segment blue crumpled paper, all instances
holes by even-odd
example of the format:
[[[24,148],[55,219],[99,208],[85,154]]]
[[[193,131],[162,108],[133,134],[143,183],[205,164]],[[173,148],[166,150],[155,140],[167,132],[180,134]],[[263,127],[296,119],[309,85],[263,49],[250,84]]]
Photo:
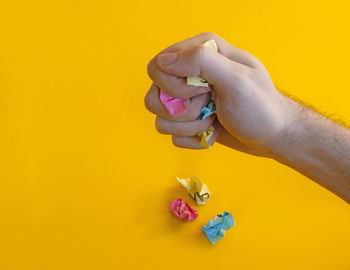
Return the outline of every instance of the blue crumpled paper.
[[[213,99],[211,97],[211,99],[208,104],[204,107],[202,108],[200,116],[199,115],[200,120],[204,120],[205,119],[211,115],[216,113],[216,107]]]
[[[225,236],[225,231],[235,226],[235,221],[231,213],[225,212],[224,211],[222,215],[218,215],[205,226],[203,226],[203,229],[211,243],[214,244],[218,242],[220,240]]]

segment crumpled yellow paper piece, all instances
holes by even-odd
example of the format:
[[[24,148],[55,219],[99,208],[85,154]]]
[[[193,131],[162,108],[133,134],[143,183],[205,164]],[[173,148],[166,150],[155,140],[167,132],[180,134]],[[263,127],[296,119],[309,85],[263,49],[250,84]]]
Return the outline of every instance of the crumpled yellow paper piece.
[[[190,196],[196,201],[197,205],[203,205],[207,203],[210,199],[211,198],[211,194],[207,186],[201,182],[199,178],[195,176],[191,178],[184,178],[186,179],[180,178],[176,178],[186,189]]]
[[[209,87],[209,86],[208,82],[204,79],[198,76],[193,76],[195,77],[187,77],[187,85],[200,86]],[[211,39],[204,43],[203,45],[217,52],[218,50],[217,45],[213,39]]]
[[[210,126],[208,130],[204,130],[198,133],[197,136],[201,137],[201,142],[200,142],[203,147],[208,148],[211,150],[211,147],[209,143],[208,142],[212,136],[214,131],[215,130],[213,126]]]

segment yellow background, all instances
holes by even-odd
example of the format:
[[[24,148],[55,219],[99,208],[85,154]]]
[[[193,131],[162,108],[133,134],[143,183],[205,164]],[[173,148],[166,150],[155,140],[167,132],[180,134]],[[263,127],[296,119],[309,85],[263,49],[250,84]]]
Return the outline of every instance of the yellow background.
[[[350,207],[342,200],[296,172],[271,160],[252,157],[215,144],[213,152],[177,149],[172,145],[170,137],[158,134],[154,128],[154,116],[144,109],[143,98],[151,83],[146,74],[146,64],[156,53],[175,42],[205,31],[216,32],[233,44],[254,54],[266,65],[278,87],[325,111],[350,120],[350,49],[349,26],[350,1],[346,0],[320,1],[231,1],[109,1],[30,1],[0,0],[0,266],[0,270],[111,269],[317,269],[350,270]],[[198,175],[214,194],[207,206],[197,207],[200,217],[191,224],[183,223],[172,216],[168,209],[172,200],[181,197],[195,206],[176,180],[174,176],[186,176]],[[231,212],[238,223],[219,244],[211,245],[200,227],[224,210]]]

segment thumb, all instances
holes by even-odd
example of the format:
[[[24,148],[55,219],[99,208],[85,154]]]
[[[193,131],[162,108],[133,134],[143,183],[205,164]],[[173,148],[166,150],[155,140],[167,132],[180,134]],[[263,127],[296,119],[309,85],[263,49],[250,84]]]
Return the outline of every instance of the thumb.
[[[242,76],[239,76],[249,67],[234,61],[211,49],[202,45],[200,45],[180,51],[162,54],[157,56],[157,66],[164,72],[176,76],[184,77],[193,76],[199,76],[205,79],[212,85],[220,88],[231,85]]]

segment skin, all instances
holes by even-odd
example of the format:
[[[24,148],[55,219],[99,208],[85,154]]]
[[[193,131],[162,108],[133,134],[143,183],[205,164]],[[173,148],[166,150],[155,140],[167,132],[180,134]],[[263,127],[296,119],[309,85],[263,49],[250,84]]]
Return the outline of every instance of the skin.
[[[156,115],[156,128],[160,133],[171,135],[174,145],[178,147],[194,149],[203,149],[196,134],[201,131],[207,129],[212,125],[216,128],[209,144],[216,142],[237,150],[254,155],[271,158],[296,170],[325,187],[350,203],[350,131],[346,128],[291,99],[277,90],[268,72],[262,63],[253,55],[230,44],[214,33],[204,33],[175,44],[161,52],[151,60],[148,66],[148,73],[153,83],[145,98],[145,104],[148,110]],[[175,117],[170,115],[160,101],[159,96],[160,88],[173,97],[186,99],[187,112]],[[214,98],[218,113],[204,120],[199,120],[201,108],[208,103],[211,94]],[[210,87],[187,86],[186,81],[186,76],[200,76],[209,82]],[[214,39],[218,46],[218,53],[202,45],[208,39]]]

